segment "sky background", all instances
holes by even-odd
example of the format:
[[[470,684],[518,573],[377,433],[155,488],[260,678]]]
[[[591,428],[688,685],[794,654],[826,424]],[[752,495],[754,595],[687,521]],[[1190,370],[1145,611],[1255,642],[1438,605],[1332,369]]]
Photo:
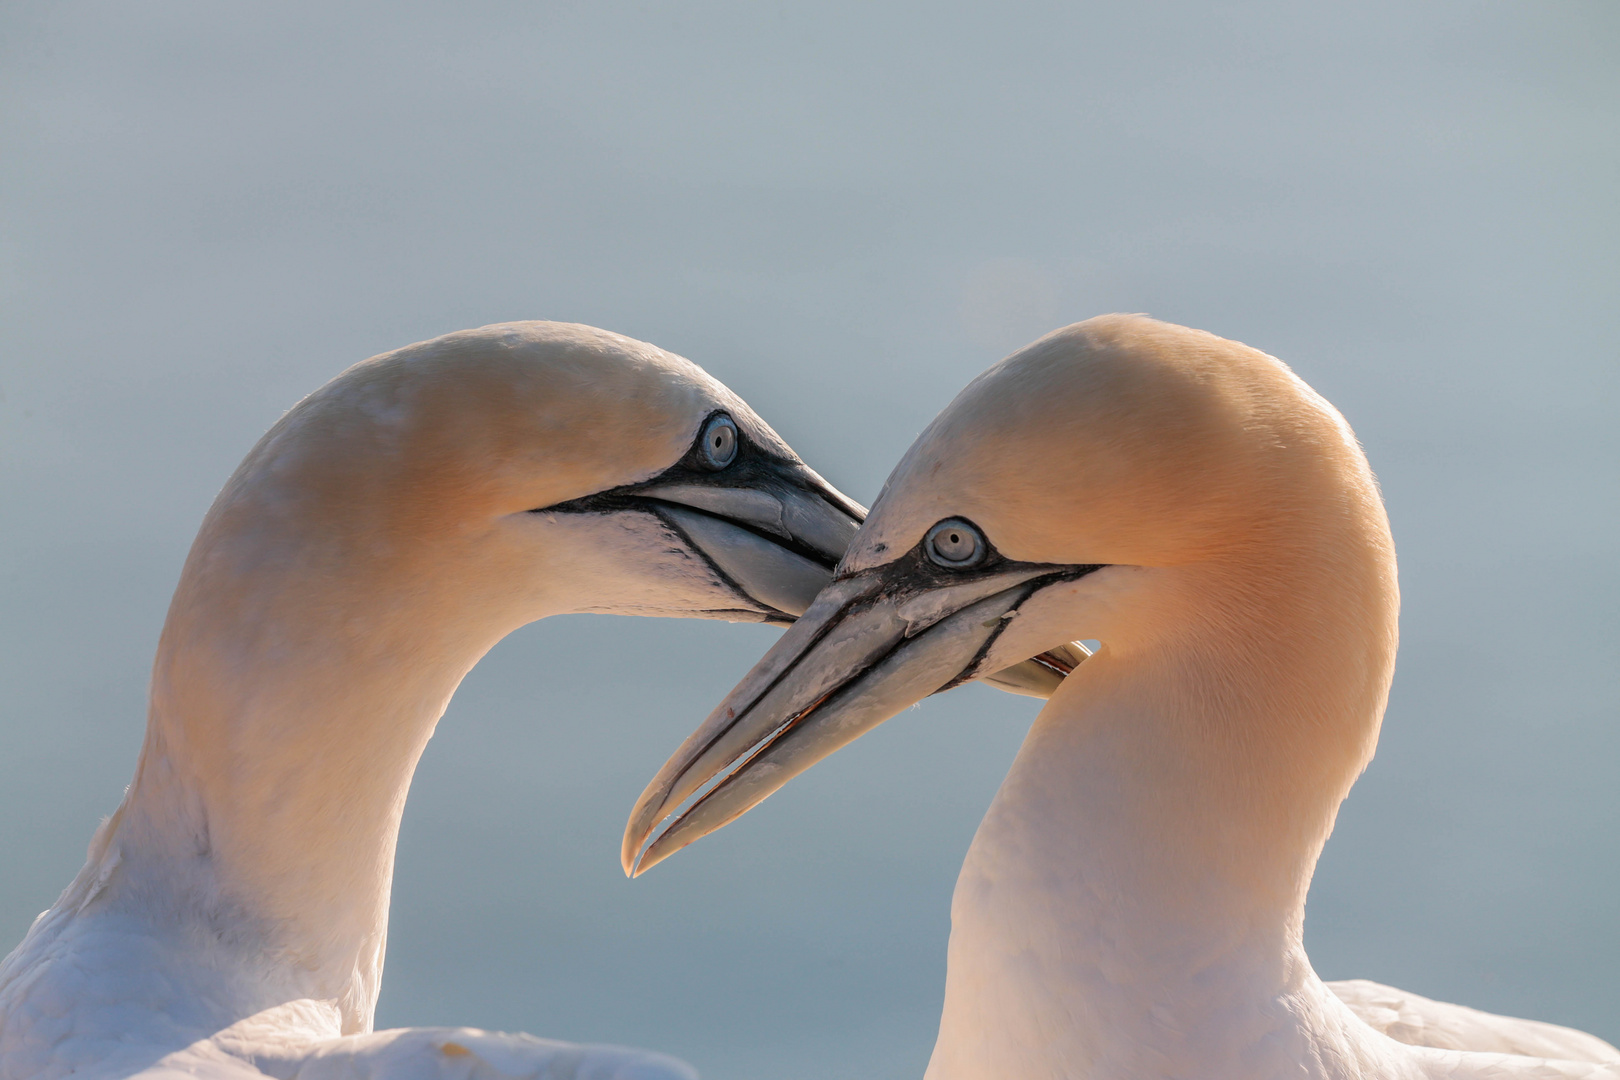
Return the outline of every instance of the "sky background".
[[[7,0],[0,10],[0,935],[7,948],[77,871],[96,820],[116,807],[140,742],[150,658],[189,539],[222,481],[279,413],[355,360],[460,328],[529,317],[595,323],[689,356],[745,397],[817,470],[867,503],[912,437],[977,371],[1046,330],[1109,310],[1141,311],[1240,340],[1281,357],[1346,413],[1382,479],[1401,560],[1404,642],[1379,755],[1344,807],[1309,899],[1307,945],[1324,978],[1366,977],[1478,1007],[1570,1023],[1620,1041],[1620,483],[1620,60],[1620,6],[1595,2],[1105,3],[218,3]],[[379,1025],[462,1024],[653,1047],[687,1057],[711,1080],[920,1077],[938,1022],[951,887],[971,835],[1035,712],[1035,703],[973,686],[927,701],[799,779],[756,812],[631,884],[616,864],[621,827],[644,782],[776,636],[759,626],[570,616],[524,629],[468,677],[422,762],[405,816]]]

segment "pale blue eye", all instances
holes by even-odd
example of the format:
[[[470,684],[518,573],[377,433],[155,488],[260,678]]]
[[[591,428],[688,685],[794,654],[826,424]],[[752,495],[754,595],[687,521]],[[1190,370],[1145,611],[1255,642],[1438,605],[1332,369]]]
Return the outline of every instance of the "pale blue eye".
[[[978,564],[983,558],[988,546],[979,530],[964,519],[950,518],[938,523],[930,529],[925,538],[924,546],[931,560],[937,564],[952,569],[968,568]]]
[[[738,447],[738,433],[734,421],[723,413],[713,417],[706,425],[700,441],[700,457],[709,468],[718,470],[726,467],[735,459]]]

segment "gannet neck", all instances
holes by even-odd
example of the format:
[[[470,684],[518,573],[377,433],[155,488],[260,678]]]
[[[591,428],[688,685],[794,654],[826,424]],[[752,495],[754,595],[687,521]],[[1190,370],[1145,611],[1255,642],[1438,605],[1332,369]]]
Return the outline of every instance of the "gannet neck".
[[[929,1080],[1023,1076],[1227,1076],[1295,1075],[1317,1046],[1355,1040],[1306,961],[1302,940],[1304,902],[1313,870],[1340,803],[1374,747],[1395,652],[1393,568],[1379,544],[1362,563],[1275,559],[1258,579],[1249,568],[1211,564],[1132,571],[1132,603],[1152,635],[1105,648],[1073,673],[1039,716],[973,841],[955,890],[945,1006]],[[1325,1066],[1319,1076],[1362,1075]]]
[[[342,540],[314,559],[280,557],[292,545],[272,527],[239,531],[212,517],[188,562],[157,652],[146,739],[135,777],[108,847],[118,866],[103,902],[183,915],[194,924],[175,931],[213,930],[232,939],[242,971],[263,967],[274,1004],[287,994],[339,1002],[345,1031],[369,1030],[380,977],[397,834],[412,773],[440,715],[463,676],[502,635],[544,610],[522,611],[456,581],[448,588],[411,572],[422,553],[407,550],[368,559]]]

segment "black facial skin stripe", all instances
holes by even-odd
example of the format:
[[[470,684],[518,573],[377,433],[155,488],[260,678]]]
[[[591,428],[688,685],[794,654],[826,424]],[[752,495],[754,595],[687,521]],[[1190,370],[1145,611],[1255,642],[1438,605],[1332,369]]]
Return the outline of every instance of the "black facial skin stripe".
[[[660,512],[661,507],[676,507],[685,512],[708,517],[757,536],[798,555],[830,571],[837,565],[835,560],[791,537],[772,532],[749,522],[742,521],[695,506],[626,493],[619,489],[609,491],[550,507],[529,511],[533,513],[609,513],[635,510],[654,514],[672,528],[677,528],[668,516]]]
[[[1008,559],[1000,553],[983,529],[970,519],[959,515],[951,515],[975,529],[986,547],[984,558],[972,567],[960,569],[941,566],[928,557],[924,549],[926,536],[907,552],[881,567],[839,574],[834,580],[843,580],[864,574],[882,573],[886,583],[878,595],[891,596],[903,592],[919,592],[996,576],[1010,569],[1023,568],[1050,568],[1055,580],[1059,577],[1078,578],[1102,568],[1107,564],[1072,565],[1022,562]]]
[[[731,415],[723,409],[715,409],[700,423],[692,444],[680,460],[655,477],[538,509],[530,512],[595,512],[592,502],[609,496],[632,495],[652,486],[687,483],[719,488],[755,488],[788,485],[804,491],[812,490],[806,485],[793,484],[785,478],[804,466],[801,461],[767,451],[756,444],[741,425],[736,427],[738,443],[735,457],[727,466],[717,470],[704,464],[703,439],[709,423],[718,415]],[[828,504],[854,517],[849,509],[816,492]]]
[[[672,503],[639,493],[649,489],[672,484],[689,484],[716,488],[749,489],[765,492],[812,493],[825,503],[859,523],[861,517],[811,485],[799,482],[794,474],[803,467],[802,462],[765,451],[751,439],[741,425],[736,426],[738,442],[735,459],[719,471],[703,465],[703,441],[710,422],[718,415],[731,415],[718,408],[703,418],[690,449],[679,461],[655,477],[530,511],[534,513],[611,513],[634,509],[653,513],[672,526],[667,516],[657,512],[660,505],[674,505],[687,512],[705,515],[751,533],[832,571],[838,560],[816,550],[787,535],[777,533],[756,525],[682,503]]]

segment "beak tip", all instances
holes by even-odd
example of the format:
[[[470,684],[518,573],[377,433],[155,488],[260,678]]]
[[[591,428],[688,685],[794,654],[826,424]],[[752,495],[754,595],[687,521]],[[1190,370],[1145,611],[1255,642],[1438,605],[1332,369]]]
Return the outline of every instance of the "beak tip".
[[[627,829],[621,847],[621,867],[628,878],[634,878],[636,874],[636,865],[638,861],[640,842],[636,837],[633,826]]]

